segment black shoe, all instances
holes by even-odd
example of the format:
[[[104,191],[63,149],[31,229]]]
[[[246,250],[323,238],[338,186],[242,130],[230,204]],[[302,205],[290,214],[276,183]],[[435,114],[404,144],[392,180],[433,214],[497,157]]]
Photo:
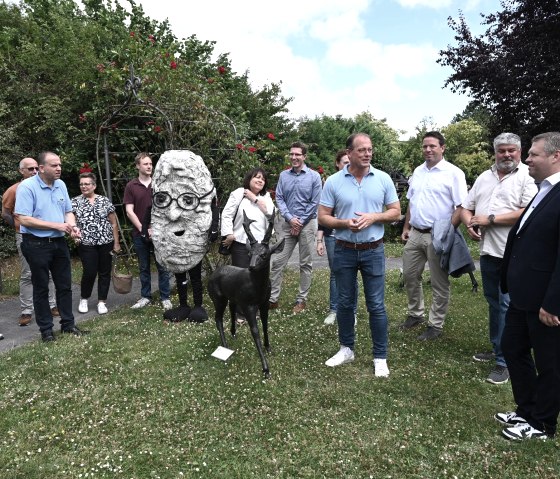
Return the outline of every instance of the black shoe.
[[[424,321],[423,317],[408,316],[405,322],[402,323],[399,327],[400,329],[405,330],[411,329],[423,323]]]
[[[428,326],[427,330],[416,338],[419,340],[425,341],[428,340],[434,340],[438,338],[442,335],[442,330],[431,326]]]
[[[45,342],[54,342],[55,340],[52,330],[50,330],[42,333],[42,341]]]
[[[63,334],[71,334],[75,336],[81,336],[89,333],[89,331],[81,330],[75,326],[72,327],[68,329],[65,329],[60,332]]]
[[[0,340],[3,340],[4,338],[4,337],[1,333],[0,335]]]

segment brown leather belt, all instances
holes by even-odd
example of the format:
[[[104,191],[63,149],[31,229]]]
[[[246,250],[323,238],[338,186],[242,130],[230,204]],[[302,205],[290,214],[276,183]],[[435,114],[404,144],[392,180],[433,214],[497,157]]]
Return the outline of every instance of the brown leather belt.
[[[379,247],[383,242],[383,238],[380,239],[373,242],[363,243],[357,243],[349,242],[341,240],[336,240],[336,244],[337,244],[346,248],[357,250],[366,250],[375,249]]]
[[[431,228],[423,229],[422,229],[412,226],[413,229],[419,232],[424,234],[431,233],[432,229]]]

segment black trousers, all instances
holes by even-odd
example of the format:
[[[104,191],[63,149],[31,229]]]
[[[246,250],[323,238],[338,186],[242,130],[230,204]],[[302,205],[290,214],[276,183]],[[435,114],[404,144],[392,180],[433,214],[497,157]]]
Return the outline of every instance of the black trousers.
[[[250,258],[249,253],[247,249],[246,244],[234,241],[231,246],[231,265],[243,268],[248,268],[250,264]]]
[[[202,268],[202,261],[201,261],[191,269],[188,272],[193,292],[193,298],[194,306],[201,307],[203,302]],[[186,278],[187,276],[187,272],[175,273],[177,289],[180,305],[185,307],[188,303],[187,292],[187,287],[188,283]]]
[[[560,328],[546,326],[539,320],[537,311],[523,311],[519,309],[511,302],[506,315],[506,320],[501,343],[503,352],[509,371],[514,399],[517,405],[516,413],[526,419],[530,425],[551,435],[556,433],[558,415],[560,411]]]
[[[55,288],[56,301],[61,318],[61,330],[70,330],[74,325],[74,318],[72,310],[71,266],[69,250],[64,237],[54,238],[39,238],[29,234],[23,234],[21,249],[30,267],[33,290],[33,299],[36,321],[42,334],[53,330],[53,319],[49,302],[49,271],[52,277]]]
[[[96,277],[98,278],[98,301],[105,301],[107,298],[110,284],[112,263],[112,257],[111,252],[115,243],[111,242],[103,245],[85,245],[81,244],[78,249],[83,268],[83,272],[81,280],[81,298],[86,299],[90,298]]]

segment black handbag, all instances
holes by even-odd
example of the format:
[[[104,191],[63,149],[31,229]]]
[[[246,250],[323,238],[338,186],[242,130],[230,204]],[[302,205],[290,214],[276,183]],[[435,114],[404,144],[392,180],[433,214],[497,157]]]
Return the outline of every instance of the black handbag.
[[[219,254],[226,256],[231,255],[231,245],[227,246],[223,244],[223,240],[228,236],[222,236],[220,239],[220,243],[218,251]]]

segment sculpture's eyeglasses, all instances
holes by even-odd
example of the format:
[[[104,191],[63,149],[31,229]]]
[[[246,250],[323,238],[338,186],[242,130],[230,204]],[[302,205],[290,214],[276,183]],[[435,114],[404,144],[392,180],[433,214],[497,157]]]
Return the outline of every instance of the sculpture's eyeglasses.
[[[214,190],[213,186],[212,189],[201,197],[199,197],[194,194],[189,192],[181,194],[177,198],[173,198],[169,193],[161,191],[154,194],[153,197],[153,205],[157,208],[161,209],[170,206],[174,200],[180,208],[184,210],[193,210],[197,208],[203,198],[208,197]]]

